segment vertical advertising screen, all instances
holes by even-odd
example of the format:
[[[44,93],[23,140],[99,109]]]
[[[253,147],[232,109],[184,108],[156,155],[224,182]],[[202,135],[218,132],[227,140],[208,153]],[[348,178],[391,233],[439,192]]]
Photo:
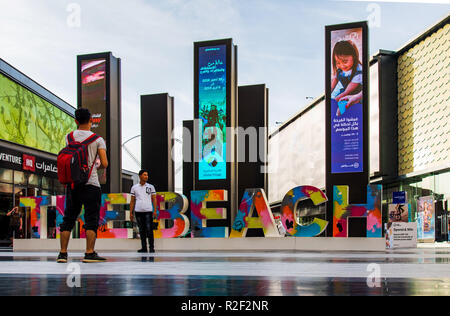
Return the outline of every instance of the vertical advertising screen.
[[[93,120],[92,131],[96,133],[105,139],[107,138],[106,113],[106,59],[96,59],[94,60],[83,60],[81,63],[81,87],[82,107],[87,108],[90,110]]]
[[[108,139],[107,130],[107,107],[106,74],[106,65],[107,63],[105,58],[99,58],[101,59],[81,60],[81,106],[90,110],[93,122],[92,127],[92,131],[102,137],[106,142]],[[106,184],[106,174],[104,170],[98,170],[99,178],[101,184]]]
[[[227,45],[217,45],[213,46],[199,47],[198,58],[198,93],[199,123],[199,149],[198,180],[221,180],[226,179],[227,175],[226,153],[227,101]]]
[[[435,241],[435,213],[434,200],[432,196],[428,196],[426,197],[420,197],[417,202],[417,219],[418,239],[422,241]]]
[[[331,56],[329,56],[331,73],[330,76],[330,90],[327,95],[331,96],[331,173],[354,173],[363,172],[364,168],[364,146],[363,141],[364,137],[363,128],[363,123],[364,111],[368,111],[368,105],[363,103],[364,79],[364,75],[363,50],[364,36],[362,27],[358,28],[354,28],[331,31],[330,41]]]

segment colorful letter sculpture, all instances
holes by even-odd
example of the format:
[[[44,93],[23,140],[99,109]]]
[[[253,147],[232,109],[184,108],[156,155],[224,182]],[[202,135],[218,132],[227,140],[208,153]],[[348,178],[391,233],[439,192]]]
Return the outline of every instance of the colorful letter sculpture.
[[[207,221],[217,219],[223,220],[227,218],[226,208],[206,208],[206,202],[210,202],[227,201],[228,198],[226,190],[204,190],[200,191],[191,191],[191,221],[192,219],[191,237],[228,238],[228,227],[207,227]]]
[[[326,195],[318,188],[311,186],[299,186],[289,191],[283,199],[281,209],[281,221],[288,235],[296,237],[314,237],[321,234],[326,228],[329,222],[321,219],[315,218],[312,224],[303,226],[298,223],[295,213],[295,207],[298,202],[307,199],[311,199],[316,206],[326,202],[328,200]]]
[[[280,237],[278,230],[276,226],[270,206],[269,206],[265,192],[261,189],[247,189],[244,194],[231,231],[230,238],[242,237],[246,237],[248,228],[262,228],[264,232],[264,237]],[[253,209],[257,209],[258,217],[252,217]]]
[[[170,238],[183,237],[188,233],[190,225],[189,219],[183,214],[188,210],[189,202],[185,196],[174,192],[158,192],[156,197],[157,201],[157,218],[159,221],[158,229],[154,233],[155,238]],[[164,225],[166,219],[173,221],[173,226],[170,228],[165,228]]]
[[[381,207],[382,185],[367,185],[367,204],[359,204],[349,205],[349,200],[348,196],[349,190],[349,186],[334,186],[333,199],[333,237],[348,237],[348,217],[367,217],[367,237],[375,238],[378,237],[382,237],[382,218]]]
[[[97,234],[97,238],[108,239],[114,238],[119,239],[124,239],[133,238],[133,229],[131,228],[123,227],[123,223],[130,220],[130,212],[123,209],[125,206],[130,204],[131,200],[131,195],[126,193],[111,194],[102,194],[102,202],[100,212],[99,228]],[[85,230],[81,229],[80,238],[85,238]],[[84,209],[80,218],[81,218],[84,223]],[[117,224],[122,224],[122,226],[117,227]]]
[[[41,196],[37,197],[21,197],[19,202],[21,207],[28,207],[31,209],[30,214],[30,219],[31,231],[32,233],[31,238],[43,239],[47,239],[47,208],[51,206],[56,207],[56,237],[59,238],[60,234],[59,226],[62,222],[64,214],[65,204],[65,196]]]

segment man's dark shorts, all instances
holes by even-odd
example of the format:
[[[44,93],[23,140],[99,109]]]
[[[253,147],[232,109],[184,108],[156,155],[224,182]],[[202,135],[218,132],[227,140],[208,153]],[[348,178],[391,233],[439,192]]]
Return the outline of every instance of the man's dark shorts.
[[[83,204],[85,212],[84,217],[85,221],[84,230],[91,230],[97,232],[99,224],[99,220],[101,203],[101,189],[98,187],[90,185],[81,185],[72,189],[68,187],[66,195],[66,207],[64,215],[63,222],[60,226],[60,232],[68,231],[72,231],[73,228],[78,217],[81,212]]]

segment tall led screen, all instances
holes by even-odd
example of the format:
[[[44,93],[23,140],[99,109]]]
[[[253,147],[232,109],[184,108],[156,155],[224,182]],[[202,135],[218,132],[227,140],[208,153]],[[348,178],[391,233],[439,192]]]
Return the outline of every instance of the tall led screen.
[[[227,48],[225,44],[215,46],[199,47],[198,58],[198,64],[199,70],[198,82],[199,132],[199,153],[198,176],[198,180],[221,180],[226,179],[227,175],[226,155],[227,99],[227,75],[226,71],[227,67]]]
[[[71,116],[39,96],[10,79],[2,74],[0,74],[0,139],[56,154],[65,146],[65,135],[76,128],[75,122]]]
[[[363,52],[363,27],[331,31],[331,46],[330,70],[331,88],[328,94],[331,98],[331,173],[354,173],[363,172],[364,168],[364,145],[363,120],[364,112],[368,110],[368,105],[364,104],[363,97],[364,73]]]
[[[93,120],[92,131],[104,138],[107,139],[107,124],[106,119],[107,115],[106,110],[106,59],[96,59],[94,60],[85,60],[81,61],[81,87],[82,107],[90,110]]]
[[[106,73],[106,59],[100,58],[101,59],[85,60],[81,60],[81,106],[90,110],[93,123],[92,124],[92,131],[102,137],[107,143],[107,147],[109,148],[107,131],[108,131],[107,120],[108,116],[107,109]],[[98,170],[99,178],[101,184],[105,184],[107,182],[105,170]]]

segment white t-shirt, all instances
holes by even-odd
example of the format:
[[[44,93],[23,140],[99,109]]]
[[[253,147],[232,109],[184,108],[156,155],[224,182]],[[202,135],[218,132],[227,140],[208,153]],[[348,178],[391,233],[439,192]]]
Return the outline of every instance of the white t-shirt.
[[[135,196],[136,201],[135,208],[135,212],[153,212],[152,195],[156,195],[156,192],[154,186],[148,183],[147,182],[144,186],[139,183],[133,186],[130,193],[134,196]]]
[[[97,187],[101,187],[99,181],[97,170],[97,168],[95,164],[95,160],[97,156],[98,149],[106,149],[106,144],[103,138],[99,136],[99,138],[88,146],[88,165],[90,169],[93,164],[91,175],[86,185],[92,185]],[[76,130],[73,134],[74,140],[78,142],[83,142],[94,133],[92,131],[80,130]],[[65,136],[66,144],[68,144],[68,135]]]

